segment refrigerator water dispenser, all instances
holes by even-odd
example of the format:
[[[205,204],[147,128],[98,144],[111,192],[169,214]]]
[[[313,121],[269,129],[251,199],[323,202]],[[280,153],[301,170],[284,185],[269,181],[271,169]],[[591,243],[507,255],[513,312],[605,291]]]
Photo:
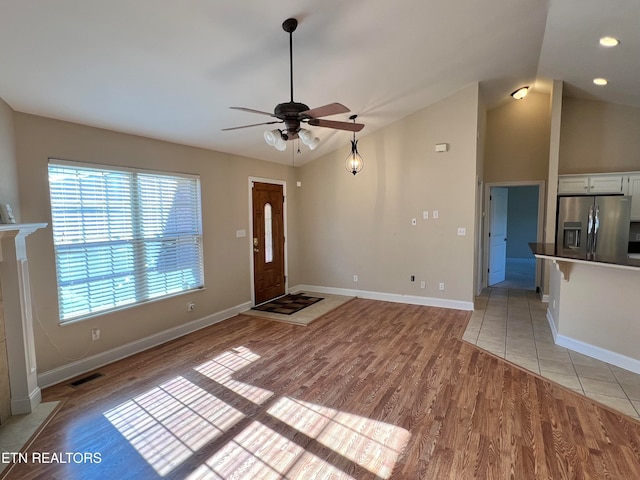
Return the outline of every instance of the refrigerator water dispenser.
[[[580,246],[581,231],[582,225],[580,222],[565,222],[563,226],[563,248],[579,248]]]

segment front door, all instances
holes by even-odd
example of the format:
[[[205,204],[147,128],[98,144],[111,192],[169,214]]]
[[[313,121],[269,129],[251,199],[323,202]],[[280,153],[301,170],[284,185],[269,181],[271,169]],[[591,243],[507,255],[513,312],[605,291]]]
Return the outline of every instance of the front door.
[[[252,190],[253,234],[254,294],[255,304],[257,305],[285,294],[284,243],[284,198],[283,185],[254,182]]]
[[[488,286],[505,281],[506,266],[507,226],[508,202],[508,188],[491,187],[490,192],[490,213],[489,250],[489,265]]]

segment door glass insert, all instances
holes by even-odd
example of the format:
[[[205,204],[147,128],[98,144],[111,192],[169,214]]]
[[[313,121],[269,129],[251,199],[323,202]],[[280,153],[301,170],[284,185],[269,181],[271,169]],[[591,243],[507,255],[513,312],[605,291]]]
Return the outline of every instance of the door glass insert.
[[[265,246],[265,263],[271,263],[273,260],[273,245],[272,222],[272,207],[270,203],[267,203],[264,208],[264,218],[265,226],[264,224]]]

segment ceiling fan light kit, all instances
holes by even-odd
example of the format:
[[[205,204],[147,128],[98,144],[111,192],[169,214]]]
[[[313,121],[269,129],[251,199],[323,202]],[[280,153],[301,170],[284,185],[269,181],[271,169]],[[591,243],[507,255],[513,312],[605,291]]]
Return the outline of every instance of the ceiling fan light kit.
[[[320,140],[318,137],[314,137],[313,133],[309,130],[301,128],[298,134],[301,141],[311,149],[309,150],[314,150],[318,145]]]
[[[265,140],[268,145],[273,147],[280,151],[286,150],[286,139],[284,139],[280,130],[275,129],[273,130],[264,132],[264,136]]]
[[[278,104],[275,108],[273,113],[242,107],[230,107],[231,109],[266,115],[277,119],[261,123],[222,129],[226,131],[271,124],[284,123],[284,128],[264,132],[264,137],[267,144],[281,151],[286,150],[286,141],[299,139],[313,151],[318,145],[321,139],[314,136],[312,132],[300,126],[305,123],[311,126],[350,131],[357,132],[363,128],[365,124],[326,120],[321,117],[351,112],[348,108],[339,103],[333,103],[312,109],[303,103],[293,101],[293,43],[292,34],[296,30],[298,23],[295,18],[289,18],[283,22],[282,27],[285,32],[289,34],[290,72],[290,101]]]

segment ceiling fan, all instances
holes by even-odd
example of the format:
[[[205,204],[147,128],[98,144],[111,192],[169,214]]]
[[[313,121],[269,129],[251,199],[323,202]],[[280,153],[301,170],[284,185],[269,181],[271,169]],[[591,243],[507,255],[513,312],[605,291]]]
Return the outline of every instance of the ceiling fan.
[[[278,120],[222,129],[224,131],[233,130],[257,126],[284,123],[284,128],[268,131],[264,134],[266,142],[279,150],[286,150],[286,141],[300,138],[309,148],[314,149],[320,140],[313,137],[312,132],[300,127],[304,124],[316,127],[323,127],[354,132],[358,132],[366,125],[359,123],[328,120],[320,118],[328,116],[351,112],[348,108],[338,102],[311,109],[306,104],[293,101],[293,45],[292,34],[296,30],[298,23],[295,18],[289,18],[283,22],[282,27],[289,35],[290,71],[290,101],[278,104],[275,108],[273,113],[242,107],[230,107],[231,109],[266,115]]]

